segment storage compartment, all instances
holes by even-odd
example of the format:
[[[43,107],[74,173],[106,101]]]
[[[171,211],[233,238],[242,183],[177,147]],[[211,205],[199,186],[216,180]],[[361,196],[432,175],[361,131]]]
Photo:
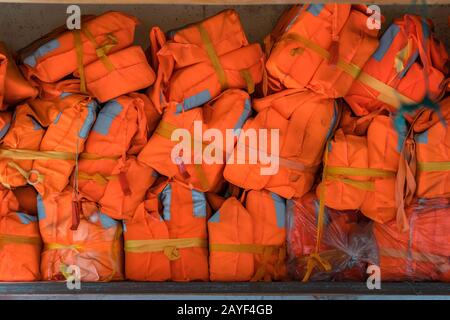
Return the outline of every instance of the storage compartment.
[[[408,13],[426,16],[434,22],[434,35],[450,50],[450,5],[438,0],[426,5],[411,5],[405,1],[379,1],[384,21],[379,35],[371,31],[363,34],[352,30],[365,19],[353,12],[349,19],[354,25],[341,27],[340,46],[347,46],[344,60],[326,64],[322,60],[332,60],[331,46],[325,54],[300,39],[288,39],[296,44],[282,48],[274,46],[282,37],[273,37],[272,59],[266,64],[268,75],[257,68],[263,63],[264,38],[272,32],[283,12],[299,1],[175,1],[168,5],[164,1],[140,0],[94,4],[84,0],[80,6],[82,15],[100,15],[108,11],[117,11],[139,19],[132,42],[129,38],[135,23],[123,18],[129,29],[120,31],[89,27],[91,33],[104,33],[105,40],[92,53],[79,55],[92,37],[82,33],[69,53],[61,51],[60,61],[68,61],[61,70],[53,70],[43,63],[42,56],[65,45],[63,38],[58,45],[31,46],[33,50],[20,51],[25,65],[20,68],[40,90],[41,97],[67,99],[55,104],[46,115],[38,113],[48,107],[43,100],[17,110],[15,116],[30,121],[24,130],[28,142],[19,147],[47,153],[45,162],[33,153],[26,156],[14,154],[15,164],[1,163],[12,156],[4,151],[0,156],[0,168],[9,172],[18,166],[27,169],[2,184],[14,187],[26,184],[33,185],[40,194],[37,198],[38,217],[23,214],[18,219],[27,221],[26,237],[37,238],[39,226],[47,250],[59,251],[57,259],[51,252],[41,256],[49,265],[40,271],[49,281],[30,282],[34,275],[22,270],[20,282],[0,282],[0,298],[12,299],[35,298],[153,299],[168,298],[207,299],[211,293],[218,297],[286,299],[358,298],[363,299],[404,299],[441,298],[450,296],[448,247],[434,248],[434,243],[448,237],[450,228],[443,211],[450,213],[448,193],[448,172],[437,176],[427,163],[445,162],[449,136],[439,128],[423,130],[420,119],[412,124],[420,127],[412,138],[417,144],[420,198],[446,194],[441,200],[411,202],[407,214],[408,233],[397,233],[394,209],[395,166],[400,162],[401,137],[392,142],[393,128],[386,119],[396,112],[372,114],[380,105],[367,103],[366,94],[373,95],[373,87],[354,88],[351,72],[339,69],[342,64],[359,73],[362,69],[376,79],[376,66],[366,71],[368,57],[384,45],[377,42],[383,32],[392,33],[391,42],[397,34],[386,30],[394,20]],[[261,175],[252,181],[260,167],[229,167],[223,173],[227,180],[241,187],[234,203],[208,196],[207,192],[226,194],[219,182],[222,168],[208,166],[206,183],[194,165],[176,162],[168,165],[169,158],[163,156],[176,145],[167,142],[174,129],[160,123],[183,125],[176,117],[185,112],[189,122],[204,120],[204,128],[245,128],[279,128],[284,142],[284,165],[298,161],[314,173],[297,175],[295,170],[283,170],[272,179]],[[0,39],[15,53],[65,23],[67,4],[48,1],[0,1]],[[215,15],[227,9],[234,9],[239,15],[247,40],[230,41],[242,31],[234,29],[221,47],[199,30],[207,55],[185,49],[197,38],[188,34],[173,38],[180,29]],[[145,62],[144,51],[161,35],[148,33],[155,25],[172,37],[174,46],[164,52],[175,59],[170,81],[160,84],[151,50],[145,52],[150,65]],[[90,258],[78,241],[102,251],[97,269],[81,261],[82,290],[69,290],[63,279],[71,274],[63,260],[77,261],[69,250],[78,250],[82,260]],[[366,283],[368,265],[382,261],[387,280],[381,282],[381,290],[371,290]],[[371,231],[357,229],[350,240],[343,239],[354,220],[349,209],[358,211],[358,219],[374,220],[379,224]],[[322,239],[321,250],[336,275],[325,272],[327,265],[314,255],[320,214],[328,234]],[[285,247],[277,239],[282,232],[299,246],[286,248],[290,259],[285,270],[277,264]],[[133,121],[134,136],[121,139],[123,130],[113,120],[122,112]],[[122,256],[130,255],[133,265],[129,277],[145,282],[117,281],[126,274],[121,265]],[[300,132],[318,136],[315,145],[301,140],[303,151],[289,137]],[[331,30],[330,43],[334,41],[335,26],[326,19],[315,31],[308,29],[305,34],[317,35],[324,30]],[[312,62],[302,65],[298,74],[291,71],[300,65],[296,58],[306,50],[312,50]],[[401,63],[406,75],[411,52],[403,51],[395,57],[395,69]],[[150,84],[166,85],[165,98],[155,99],[157,93],[146,90]],[[72,188],[78,188],[88,196],[73,203]],[[147,273],[141,271],[151,264],[137,261],[165,261]],[[329,172],[322,173],[323,148],[327,154]],[[340,114],[334,98],[351,105]],[[321,194],[320,187],[330,189],[336,197],[331,200]],[[122,227],[129,232],[125,237],[125,252],[120,249]],[[309,12],[318,17],[324,5],[315,5]],[[87,127],[94,127],[95,143],[89,142]],[[409,82],[405,86],[414,94],[422,87]],[[437,146],[421,145],[429,137],[436,137]],[[176,213],[193,212],[192,220],[179,218]],[[36,251],[18,252],[27,257],[32,264]],[[315,104],[312,110],[302,109],[300,100]],[[369,113],[368,124],[351,122],[357,117],[363,118]],[[221,261],[231,270],[234,264],[239,275],[222,270]],[[84,86],[93,99],[77,95]],[[313,94],[313,98],[301,91],[302,81]],[[176,263],[181,248],[191,251]],[[25,203],[19,203],[12,210],[22,214]],[[24,95],[36,96],[35,88],[26,88]],[[244,249],[247,239],[252,236],[259,239]],[[378,100],[389,105],[389,92]],[[80,210],[90,213],[78,218],[72,214]],[[185,261],[194,262],[195,268],[181,266]],[[173,177],[170,182],[161,182],[161,175]],[[180,203],[172,204],[173,194],[181,198]],[[196,282],[213,277],[219,282]],[[279,97],[263,96],[265,89]],[[356,168],[364,171],[344,171],[342,167]],[[6,116],[0,123],[12,121],[12,115]],[[159,137],[146,137],[147,129]],[[161,213],[160,221],[152,220],[157,212]],[[280,212],[282,206],[288,217],[286,221]],[[172,237],[170,244],[157,242]],[[81,147],[85,152],[74,161]],[[118,151],[107,146],[114,141]],[[207,258],[209,232],[209,277]],[[251,111],[253,119],[244,124]],[[149,239],[140,239],[139,232],[146,235]],[[40,185],[45,174],[51,177]],[[58,209],[68,213],[58,217]],[[257,224],[266,220],[268,228]],[[411,122],[412,112],[404,117]],[[117,69],[111,73],[109,62]],[[120,167],[111,163],[120,159]],[[419,282],[424,279],[443,282]],[[283,199],[295,197],[294,203]],[[343,124],[337,129],[339,116]],[[337,210],[323,208],[322,203]],[[419,62],[411,68],[422,68]],[[204,111],[195,113],[204,104]],[[102,141],[107,132],[109,141]]]

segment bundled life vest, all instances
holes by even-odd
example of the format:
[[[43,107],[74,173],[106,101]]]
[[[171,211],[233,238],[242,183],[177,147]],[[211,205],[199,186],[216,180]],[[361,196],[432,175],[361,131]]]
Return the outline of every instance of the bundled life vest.
[[[365,225],[357,211],[338,211],[325,207],[322,225],[320,229],[320,241],[318,242],[319,199],[313,193],[309,193],[300,198],[290,200],[287,207],[288,227],[287,235],[288,267],[289,273],[294,279],[318,281],[361,281],[365,278],[367,263],[377,263],[377,254],[370,228]],[[310,266],[308,259],[316,259],[314,266]]]
[[[311,91],[291,89],[260,99],[254,100],[253,108],[259,112],[256,117],[247,121],[244,126],[243,131],[233,152],[229,158],[224,173],[225,179],[233,184],[246,189],[258,190],[265,189],[276,193],[285,198],[299,197],[310,190],[314,182],[316,172],[322,160],[322,154],[327,140],[332,134],[339,115],[339,109],[333,100],[317,94]],[[250,134],[256,131],[253,141]],[[261,128],[268,131],[261,133]],[[279,138],[275,135],[278,131]],[[263,158],[262,154],[267,154]]]
[[[37,217],[21,211],[19,203],[12,191],[0,187],[0,281],[35,281],[40,279],[40,274],[39,267],[40,259],[41,241],[38,228]]]
[[[381,270],[381,281],[450,281],[450,204],[448,199],[437,198],[430,200],[419,200],[407,210],[408,219],[410,227],[409,232],[399,232],[394,221],[384,224],[375,223],[373,229],[379,253],[379,266]]]
[[[30,83],[25,80],[11,55],[7,49],[4,43],[0,41],[0,110],[4,110],[11,106],[27,99],[33,98],[37,96],[38,92]]]
[[[146,145],[149,135],[155,128],[159,115],[152,106],[147,96],[140,94],[131,94],[109,101],[100,111],[86,142],[84,152],[80,156],[78,163],[78,171],[74,173],[73,178],[78,184],[78,190],[92,201],[100,203],[103,212],[114,218],[120,219],[133,214],[137,207],[144,199],[146,191],[156,179],[156,172],[148,166],[139,163],[135,157],[142,149]]]
[[[393,126],[393,121],[390,116],[379,114],[370,119],[367,130],[362,136],[353,134],[345,134],[343,128],[337,130],[333,140],[329,144],[325,158],[323,178],[316,190],[317,196],[323,199],[325,206],[338,210],[360,210],[366,216],[375,221],[382,223],[389,221],[395,218],[397,214],[396,189],[396,176],[399,165],[400,151],[402,144]]]
[[[40,147],[41,141],[45,133],[45,131],[38,119],[39,119],[35,112],[31,109],[30,105],[25,103],[17,106],[13,115],[12,122],[8,127],[7,133],[4,136],[0,148],[0,181],[3,186],[7,188],[12,188],[26,185],[30,179],[30,175],[33,165],[33,157],[30,156],[37,153]]]
[[[246,197],[245,205],[234,196],[222,200],[221,205],[208,221],[210,278],[211,281],[237,281],[284,280],[287,275],[285,264],[286,250],[285,246],[286,234],[285,222],[286,214],[286,201],[276,194],[263,190],[261,191],[249,191]],[[221,204],[214,195],[208,194],[209,203]]]
[[[220,184],[223,178],[222,173],[227,159],[236,141],[235,137],[227,138],[227,131],[237,135],[251,112],[251,104],[249,96],[246,92],[236,89],[231,89],[226,91],[217,98],[203,106],[190,109],[183,109],[183,105],[172,103],[168,105],[157,128],[147,144],[139,155],[138,160],[154,169],[159,173],[168,177],[189,185],[200,191],[214,191]],[[215,129],[214,137],[218,130],[222,136],[212,141],[212,137],[203,135],[207,129]],[[177,129],[187,129],[190,136],[186,136],[187,132],[178,134]]]
[[[80,206],[75,211],[73,203],[73,192],[71,188],[66,188],[63,192],[51,194],[43,198],[39,194],[38,201],[39,229],[44,243],[44,247],[41,258],[41,272],[43,280],[63,280],[67,278],[67,274],[72,275],[73,270],[67,269],[73,265],[80,269],[80,281],[101,281],[122,280],[123,276],[122,255],[123,250],[121,238],[122,224],[112,219],[100,211],[95,203],[81,198]]]
[[[272,91],[279,91],[285,88],[307,88],[331,98],[343,97],[348,92],[358,73],[376,49],[378,44],[377,36],[378,30],[367,28],[368,15],[366,11],[367,7],[362,5],[340,4],[321,4],[297,5],[288,10],[280,19],[272,33],[265,38],[266,54],[269,55],[266,65],[269,85]]]
[[[43,196],[55,192],[60,192],[67,186],[71,174],[76,165],[76,161],[78,157],[83,151],[84,145],[96,117],[97,103],[87,96],[76,94],[68,94],[61,98],[50,101],[44,101],[34,100],[33,109],[36,113],[40,113],[42,118],[46,118],[49,124],[40,144],[39,153],[32,152],[28,154],[29,158],[34,159],[32,170],[28,172],[18,170],[39,192]],[[20,158],[22,152],[15,150],[14,155]]]
[[[155,80],[155,76],[154,72],[148,63],[144,52],[140,46],[132,46],[111,54],[104,58],[108,60],[97,60],[84,67],[84,74],[85,80],[82,79],[80,85],[85,81],[86,90],[92,96],[102,103],[118,97],[122,95],[146,88],[153,84]],[[82,76],[79,71],[74,74],[78,77]]]
[[[444,44],[434,37],[432,21],[415,15],[406,14],[402,18],[396,19],[392,25],[386,30],[381,39],[379,47],[362,69],[357,79],[345,97],[346,100],[357,115],[361,116],[378,109],[385,108],[395,111],[403,104],[409,104],[420,102],[426,95],[433,100],[438,100],[442,95],[445,89],[444,80],[448,71],[446,65],[448,57]]]
[[[172,181],[159,184],[150,190],[145,201],[139,205],[133,217],[125,222],[125,267],[127,279],[141,281],[165,281],[169,280],[178,281],[209,281],[208,258],[208,246],[206,221],[210,215],[210,210],[204,193],[190,189],[181,184]]]
[[[441,120],[437,115],[426,112],[421,115],[414,124],[415,142],[415,148],[417,164],[416,180],[417,184],[416,195],[419,198],[428,198],[450,197],[450,98],[446,98],[440,103],[443,119]]]
[[[33,43],[28,47],[22,50],[21,54],[23,62],[23,69],[28,79],[36,78],[44,82],[52,83],[58,81],[79,69],[97,60],[101,60],[107,65],[108,56],[113,53],[129,46],[133,43],[135,28],[138,22],[136,18],[132,17],[120,12],[110,11],[96,17],[89,16],[82,20],[82,30],[69,31],[64,27],[59,28]]]
[[[254,86],[262,80],[264,65],[264,55],[259,44],[249,44],[241,24],[238,13],[233,10],[224,10],[216,15],[202,21],[171,32],[168,42],[159,28],[153,28],[150,32],[151,49],[153,65],[157,70],[157,79],[154,87],[150,94],[153,102],[160,111],[165,107],[166,103],[177,102],[187,109],[202,105],[219,95],[223,91],[229,88],[246,88],[250,94],[254,91]]]

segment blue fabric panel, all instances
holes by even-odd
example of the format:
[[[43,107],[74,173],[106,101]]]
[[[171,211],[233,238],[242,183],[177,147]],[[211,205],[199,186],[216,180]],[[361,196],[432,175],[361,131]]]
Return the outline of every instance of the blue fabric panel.
[[[306,11],[307,11],[314,15],[314,16],[318,16],[323,9],[324,8],[324,4],[310,4],[307,9]]]
[[[375,53],[371,56],[376,60],[381,61],[389,49],[394,39],[400,30],[400,29],[396,24],[392,24],[385,32],[382,37],[381,37],[379,46]]]
[[[184,99],[184,100],[183,104],[177,104],[176,109],[176,114],[178,114],[184,111],[186,111],[202,105],[209,101],[212,98],[210,93],[209,90],[205,89],[199,93],[188,98]]]
[[[170,184],[168,184],[159,195],[159,198],[162,203],[163,207],[163,216],[165,221],[170,221],[171,215],[171,203],[172,193],[172,189]]]
[[[7,133],[8,132],[11,125],[11,123],[10,122],[6,123],[3,127],[3,128],[0,129],[0,139],[4,137]]]
[[[24,59],[24,63],[32,67],[35,67],[37,63],[37,59],[48,54],[52,51],[60,47],[60,43],[57,39],[53,39],[40,47],[29,56]]]
[[[196,217],[206,217],[207,212],[206,211],[206,198],[204,193],[195,190],[191,190],[192,194],[193,210],[193,215]]]
[[[19,218],[21,222],[21,223],[25,224],[25,225],[30,223],[37,222],[37,217],[29,215],[25,213],[21,212],[16,212],[16,213]]]
[[[238,121],[234,127],[234,131],[235,131],[242,128],[245,122],[248,118],[250,115],[252,110],[251,105],[250,99],[247,99],[245,100],[244,109],[238,120]]]
[[[108,229],[116,226],[117,225],[117,221],[106,215],[100,212],[98,212],[98,213],[102,227],[105,229]]]
[[[274,193],[271,192],[271,196],[274,202],[274,204],[276,211],[277,226],[280,228],[284,228],[285,227],[286,213],[286,200],[278,195]]]
[[[37,201],[38,219],[41,220],[42,220],[46,218],[46,212],[42,197],[40,196],[42,195],[37,195]]]
[[[83,139],[87,138],[96,118],[96,114],[98,106],[97,102],[93,101],[91,101],[88,105],[88,114],[80,130],[79,137]]]
[[[220,211],[217,211],[209,220],[208,222],[214,222],[212,223],[220,222]]]
[[[124,107],[120,103],[115,100],[111,100],[105,105],[99,113],[98,117],[94,125],[93,130],[98,133],[104,135],[108,135],[112,123],[115,119],[122,111]]]
[[[428,142],[428,130],[427,130],[422,133],[416,135],[415,137],[415,141],[418,143],[423,144],[427,144]]]

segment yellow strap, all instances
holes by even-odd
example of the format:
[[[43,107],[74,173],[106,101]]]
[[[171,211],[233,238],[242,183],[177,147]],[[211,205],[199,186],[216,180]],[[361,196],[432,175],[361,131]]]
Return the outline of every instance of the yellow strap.
[[[117,176],[105,176],[99,173],[96,173],[92,175],[89,174],[84,172],[78,172],[78,179],[81,180],[87,180],[94,181],[102,185],[106,185],[110,180],[114,180],[118,178]]]
[[[22,149],[0,149],[0,157],[5,158],[20,160],[76,160],[76,155],[77,154],[73,153],[54,151],[38,151]]]
[[[2,245],[11,244],[21,244],[40,245],[41,243],[41,239],[37,237],[33,237],[21,236],[4,234],[0,234],[0,248]]]
[[[218,77],[222,92],[228,88],[227,78],[219,59],[207,31],[200,22],[197,26],[203,43],[208,56],[213,67]]]
[[[379,92],[381,94],[376,98],[398,109],[402,102],[403,103],[412,104],[414,101],[398,92],[398,91],[381,81],[364,72],[356,65],[352,63],[348,63],[339,58],[337,64],[338,67],[355,79]],[[293,33],[289,33],[282,37],[282,40],[292,40],[300,42],[306,47],[314,51],[323,58],[328,60],[330,56],[329,52],[312,41],[297,34]]]
[[[118,42],[116,38],[113,35],[109,34],[107,35],[109,42],[104,43],[106,44],[99,45],[90,31],[85,27],[83,27],[82,31],[84,35],[88,38],[95,48],[97,57],[100,59],[109,72],[113,71],[115,69],[114,66],[110,60],[107,56],[107,54]]]
[[[439,172],[450,171],[450,162],[418,162],[418,170],[424,172]]]
[[[448,257],[439,255],[421,252],[415,250],[411,250],[411,258],[416,261],[421,262],[431,262],[437,265],[440,264],[448,264],[450,269],[450,263]],[[389,257],[406,259],[409,257],[408,250],[404,250],[393,248],[380,248],[379,251],[381,256],[385,256]]]
[[[309,256],[307,261],[306,272],[302,281],[303,282],[307,282],[309,279],[311,275],[314,268],[318,267],[323,270],[327,272],[331,271],[332,268],[330,263],[325,259],[321,257],[319,253],[311,253]]]
[[[77,250],[77,251],[83,249],[83,246],[79,244],[65,245],[66,244],[54,243],[46,243],[44,247],[44,250],[62,250],[66,249]]]
[[[379,178],[388,177],[395,177],[396,173],[395,172],[381,169],[371,168],[364,168],[344,167],[325,167],[325,175],[342,175],[351,176],[370,177],[375,177],[373,178],[381,177]]]
[[[160,121],[159,125],[155,131],[155,133],[169,140],[171,140],[172,134],[176,129],[179,129],[177,127],[165,121]],[[202,164],[194,164],[194,168],[196,172],[199,179],[201,185],[205,190],[210,188],[209,187],[209,183],[205,173],[201,165]],[[191,142],[191,146],[193,149],[195,141],[194,137],[191,137],[192,141]],[[208,144],[204,142],[202,142],[202,148],[206,147]]]
[[[121,156],[104,156],[96,154],[90,153],[82,153],[79,155],[79,159],[82,160],[116,160],[120,159]]]
[[[220,252],[241,253],[262,254],[268,250],[280,249],[284,246],[267,245],[253,244],[214,244],[214,243],[209,245],[210,252]]]
[[[362,190],[371,191],[375,191],[375,185],[373,181],[360,181],[347,178],[336,177],[332,176],[327,176],[326,180],[335,180],[351,186],[358,189]]]
[[[80,91],[83,93],[87,93],[86,82],[85,74],[84,72],[83,51],[82,43],[81,38],[81,34],[79,30],[75,30],[73,33],[77,57],[78,71],[80,79]]]
[[[179,249],[188,248],[207,248],[208,244],[207,239],[199,238],[181,238],[177,239],[162,239],[140,240],[129,240],[125,241],[124,248],[125,252],[137,253],[158,252],[162,252],[166,255],[169,260],[176,260],[180,258]]]
[[[255,89],[255,84],[251,75],[251,74],[248,69],[247,69],[240,70],[240,72],[241,77],[245,80],[247,86],[247,90],[249,94],[250,94],[254,93]]]

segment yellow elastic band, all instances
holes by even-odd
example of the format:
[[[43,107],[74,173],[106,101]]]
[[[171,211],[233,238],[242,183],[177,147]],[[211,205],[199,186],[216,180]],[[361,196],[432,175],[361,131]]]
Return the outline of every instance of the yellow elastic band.
[[[197,24],[198,29],[203,43],[211,63],[218,77],[221,88],[222,91],[227,89],[228,85],[226,75],[223,69],[219,59],[207,31],[202,24]]]
[[[352,63],[348,63],[339,58],[337,64],[338,67],[355,79],[379,92],[381,94],[376,98],[398,109],[402,102],[410,104],[414,103],[414,101],[398,92],[398,91],[388,85],[364,72],[356,65]],[[294,33],[289,33],[282,37],[282,40],[292,40],[300,42],[306,47],[314,51],[323,58],[328,60],[331,54],[325,49],[308,39]]]
[[[12,235],[4,234],[0,234],[0,248],[2,245],[11,244],[21,244],[40,245],[41,243],[41,239],[37,237],[31,237]]]
[[[44,250],[61,250],[68,249],[75,250],[79,250],[83,249],[83,246],[79,244],[65,245],[66,244],[54,243],[46,243],[44,247]]]
[[[77,57],[78,71],[80,79],[80,91],[83,93],[87,93],[86,82],[85,74],[84,71],[83,52],[83,48],[81,38],[81,34],[79,30],[75,30],[73,33],[75,46]]]
[[[241,76],[245,81],[247,86],[247,90],[249,94],[250,94],[254,93],[255,89],[255,84],[252,77],[250,72],[246,69],[244,69],[240,71]]]
[[[210,244],[209,247],[210,252],[223,252],[240,253],[263,254],[268,250],[281,249],[284,247],[282,246],[268,245],[252,244]]]
[[[418,170],[424,172],[439,172],[450,171],[450,162],[418,162]]]
[[[77,154],[73,153],[54,151],[38,151],[22,149],[0,149],[0,157],[5,158],[20,160],[76,160],[76,155]]]
[[[382,178],[383,177],[395,177],[396,173],[395,172],[381,169],[371,168],[363,168],[343,167],[325,167],[325,175],[342,175],[351,176],[370,177],[374,177],[374,178],[378,177]]]
[[[137,253],[158,252],[162,252],[166,255],[169,260],[175,260],[181,257],[180,256],[178,249],[189,248],[205,248],[209,245],[207,239],[199,238],[180,238],[178,239],[163,239],[141,240],[129,240],[125,241],[124,248],[125,252]]]
[[[89,174],[84,172],[78,172],[78,179],[81,180],[85,180],[94,181],[102,185],[106,185],[109,181],[114,180],[118,178],[117,176],[105,176],[99,173],[96,173],[92,175]]]
[[[347,178],[338,177],[332,176],[328,176],[327,175],[326,180],[333,180],[338,181],[358,189],[368,191],[375,191],[375,185],[373,181],[360,181]]]
[[[105,44],[99,45],[92,34],[88,29],[84,27],[82,30],[83,34],[88,38],[95,48],[97,57],[100,59],[109,72],[113,71],[115,69],[114,66],[110,60],[107,56],[107,54],[118,42],[116,38],[113,35],[109,34],[107,35],[108,39],[111,42],[106,42]]]

